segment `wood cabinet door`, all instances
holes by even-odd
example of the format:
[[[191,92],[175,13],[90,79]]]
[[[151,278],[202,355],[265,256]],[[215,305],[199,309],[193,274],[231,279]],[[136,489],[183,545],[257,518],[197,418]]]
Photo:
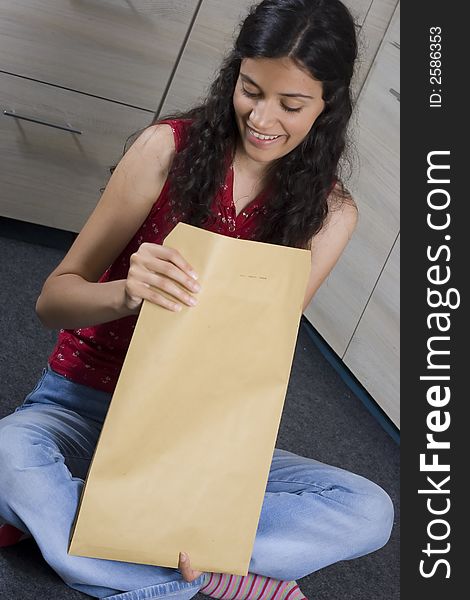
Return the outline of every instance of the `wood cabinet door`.
[[[153,115],[147,112],[17,77],[0,73],[0,104],[2,111],[0,115],[0,215],[71,231],[79,231],[100,197],[100,188],[105,187],[110,175],[108,168],[120,160],[125,142],[129,135],[150,123]],[[42,121],[38,123],[27,119]]]
[[[349,345],[343,359],[348,367],[361,382],[375,400],[399,428],[400,422],[400,359],[399,346],[400,342],[399,315],[399,308],[400,296],[399,289],[400,238],[398,237]]]
[[[157,111],[185,40],[198,4],[197,0],[75,0],[65,2],[61,0],[16,0],[0,2],[0,70],[120,102],[136,107]]]

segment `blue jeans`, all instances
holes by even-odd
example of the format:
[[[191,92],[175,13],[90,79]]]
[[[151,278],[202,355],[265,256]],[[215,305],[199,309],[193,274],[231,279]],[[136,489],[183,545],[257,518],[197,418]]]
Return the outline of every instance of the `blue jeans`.
[[[168,597],[174,600],[186,600],[193,597],[203,585],[205,573],[191,583],[184,581],[178,569],[67,555],[69,536],[86,475],[112,395],[70,381],[47,367],[34,390],[13,413],[0,420],[0,515],[5,521],[34,536],[44,558],[68,586],[94,597],[118,600],[141,600]],[[388,541],[393,523],[393,506],[389,497],[380,487],[359,475],[275,448],[249,569],[250,572],[284,580],[296,580],[339,560],[355,558],[378,549]]]

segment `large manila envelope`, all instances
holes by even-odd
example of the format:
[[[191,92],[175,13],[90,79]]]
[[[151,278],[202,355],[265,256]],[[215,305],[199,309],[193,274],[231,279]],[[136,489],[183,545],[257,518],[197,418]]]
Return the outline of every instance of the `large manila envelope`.
[[[177,568],[179,551],[188,552],[194,570],[247,575],[285,398],[311,262],[311,251],[225,236],[180,222],[165,239],[164,245],[176,248],[198,273],[201,286],[197,305],[177,312],[144,301],[82,493],[69,548],[69,554]]]

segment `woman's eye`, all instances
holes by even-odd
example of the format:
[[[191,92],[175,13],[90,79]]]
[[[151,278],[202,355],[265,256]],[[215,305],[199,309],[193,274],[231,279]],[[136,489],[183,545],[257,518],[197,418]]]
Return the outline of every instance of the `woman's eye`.
[[[287,107],[282,104],[281,105],[282,109],[287,112],[300,112],[302,108],[291,108]],[[251,98],[254,97],[258,96],[260,94],[252,93],[250,92],[243,87],[242,88],[242,93],[246,96]]]
[[[283,105],[281,105],[283,109],[284,110],[288,112],[300,112],[301,110],[301,108],[295,108],[297,109],[287,107]]]
[[[242,86],[242,90],[243,94],[249,97],[254,97],[258,94],[254,93],[251,93],[248,91],[243,87]]]

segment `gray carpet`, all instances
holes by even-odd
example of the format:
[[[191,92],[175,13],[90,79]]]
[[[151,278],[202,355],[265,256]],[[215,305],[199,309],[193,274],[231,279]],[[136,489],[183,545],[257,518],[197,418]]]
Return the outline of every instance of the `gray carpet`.
[[[309,325],[302,319],[286,401],[277,443],[278,447],[359,473],[381,485],[391,495],[396,511],[396,520],[391,539],[383,549],[358,559],[337,563],[300,580],[300,587],[309,600],[395,600],[399,598],[399,448],[343,382],[316,347],[307,331]],[[65,253],[60,250],[0,237],[1,276],[0,299],[2,310],[0,321],[0,365],[2,385],[0,391],[0,418],[11,412],[31,389],[39,376],[54,342],[56,333],[44,329],[35,315],[34,304],[44,280]],[[67,587],[43,559],[35,543],[30,540],[0,551],[0,598],[7,600],[63,600],[89,597]],[[206,597],[199,594],[194,598],[201,599]]]

